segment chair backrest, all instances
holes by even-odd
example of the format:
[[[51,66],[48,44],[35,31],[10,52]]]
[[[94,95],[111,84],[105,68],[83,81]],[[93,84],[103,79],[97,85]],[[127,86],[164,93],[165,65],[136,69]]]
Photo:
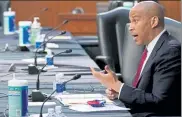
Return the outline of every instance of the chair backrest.
[[[110,1],[108,8],[108,11],[112,10],[118,7],[122,6],[122,1]]]
[[[181,22],[179,22],[173,19],[166,17],[165,18],[165,28],[169,33],[171,35],[177,39],[181,42],[182,42],[182,26]]]
[[[112,63],[111,61],[107,61],[107,64],[113,69],[118,70],[114,72],[120,72],[119,65],[118,48],[118,41],[123,41],[125,29],[125,24],[129,22],[129,8],[118,7],[118,8],[113,9],[113,10],[98,14],[97,17],[97,30],[99,41],[99,46],[101,51],[101,55],[109,57],[113,60],[114,60],[114,65],[111,65]],[[116,31],[117,29],[117,33]],[[114,69],[113,67],[114,66]]]
[[[120,63],[121,69],[121,73],[123,77],[124,82],[128,84],[129,85],[131,85],[139,63],[142,52],[143,52],[144,46],[137,46],[134,41],[132,36],[131,35],[129,31],[129,24],[126,25],[124,41],[122,42],[125,44],[121,44],[123,52],[119,53]],[[182,34],[181,30],[182,28],[182,24],[179,22],[175,20],[165,17],[165,29],[173,36],[181,42],[182,40]]]
[[[122,46],[122,51],[123,52],[119,53],[119,58],[120,62],[121,72],[123,79],[123,81],[129,85],[131,85],[133,80],[133,78],[136,72],[140,58],[144,48],[144,46],[140,46],[136,45],[135,41],[134,41],[132,36],[129,31],[129,24],[126,24],[125,33],[123,44],[120,45],[120,49]]]

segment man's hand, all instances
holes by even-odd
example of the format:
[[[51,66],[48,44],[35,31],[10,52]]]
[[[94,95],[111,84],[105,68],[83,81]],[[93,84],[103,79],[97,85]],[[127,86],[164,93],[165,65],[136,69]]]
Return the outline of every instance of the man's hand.
[[[120,88],[122,84],[118,79],[115,73],[107,66],[105,66],[105,71],[108,73],[106,74],[99,72],[96,71],[92,68],[91,67],[91,71],[94,77],[96,78],[104,85],[108,88],[110,88],[116,91],[117,92],[121,91],[120,90]]]
[[[108,98],[112,100],[119,98],[118,97],[118,93],[112,89],[108,88],[110,89],[106,89],[106,91],[105,91]]]

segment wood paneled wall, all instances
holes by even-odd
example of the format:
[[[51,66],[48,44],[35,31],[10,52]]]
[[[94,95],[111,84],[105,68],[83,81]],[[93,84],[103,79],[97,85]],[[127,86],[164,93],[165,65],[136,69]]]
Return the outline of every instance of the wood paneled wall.
[[[49,8],[49,10],[43,13],[39,16],[42,26],[46,26],[55,27],[59,24],[65,19],[70,20],[70,22],[62,27],[61,29],[69,31],[74,35],[95,35],[97,34],[96,23],[96,16],[97,12],[96,5],[97,2],[103,2],[101,1],[91,1],[87,0],[81,1],[76,0],[70,1],[47,1],[23,0],[25,1],[12,0],[11,2],[11,6],[14,11],[16,11],[16,22],[20,21],[21,20],[27,20],[31,15],[40,10],[43,8]],[[160,4],[164,6],[166,12],[166,16],[174,19],[180,21],[181,15],[181,10],[180,1],[177,0],[171,1],[158,0]],[[72,10],[77,7],[80,7],[84,10],[84,14],[76,15],[71,14]]]
[[[36,12],[41,10],[42,8],[46,8],[46,6],[49,10],[45,12],[42,12],[40,16],[39,14],[41,24],[42,26],[46,26],[55,27],[61,23],[62,21],[66,19],[69,20],[69,23],[65,24],[61,29],[70,31],[74,35],[96,35],[96,5],[97,1],[88,1],[90,0],[80,1],[75,0],[71,1],[33,1],[35,0],[29,1],[16,1],[12,0],[11,3],[12,10],[16,11],[16,23],[18,23],[18,21],[25,20],[27,20],[30,16]],[[71,11],[77,7],[79,7],[83,9],[84,10],[84,14],[80,15],[73,15]],[[79,17],[80,21],[74,19],[78,19]]]
[[[168,0],[159,0],[159,3],[164,6],[165,10],[165,14],[166,16],[176,20],[181,21],[181,13],[182,15],[181,10],[181,1],[179,0],[170,0],[172,1]]]

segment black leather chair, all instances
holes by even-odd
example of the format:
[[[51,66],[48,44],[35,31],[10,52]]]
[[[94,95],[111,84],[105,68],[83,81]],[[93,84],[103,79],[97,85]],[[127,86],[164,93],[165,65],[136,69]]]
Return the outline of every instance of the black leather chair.
[[[111,67],[112,70],[116,72],[120,72],[118,52],[121,52],[121,50],[118,51],[118,43],[122,43],[124,36],[126,22],[127,24],[129,21],[129,9],[127,8],[119,7],[110,11],[98,14],[97,17],[97,29],[99,41],[99,45],[101,52],[101,56],[97,56],[96,58],[96,62],[99,64],[104,63],[101,69],[107,64]],[[119,48],[120,50],[120,47]]]
[[[181,22],[175,20],[167,17],[165,17],[165,27],[166,29],[169,33],[170,34],[180,41],[181,43],[182,41],[182,26]]]
[[[120,72],[123,78],[122,80],[129,85],[131,85],[139,63],[142,52],[143,52],[144,46],[137,46],[134,41],[132,36],[131,35],[129,31],[129,24],[126,25],[124,40],[123,39],[123,44],[120,43],[119,47],[123,47],[122,48],[123,51],[119,53],[119,57],[121,69],[121,72]],[[182,24],[179,22],[175,20],[165,17],[165,29],[173,36],[181,42],[182,42],[182,34],[181,30],[182,28]]]
[[[118,7],[122,6],[122,2],[124,1],[110,1],[108,8],[108,11],[112,10]]]
[[[122,80],[129,85],[131,85],[135,74],[138,66],[138,64],[140,60],[140,58],[144,48],[144,46],[140,46],[136,45],[135,41],[134,41],[132,36],[129,31],[129,24],[126,24],[125,31],[125,35],[123,41],[123,43],[120,43],[119,47],[123,51],[119,53],[119,58],[121,70],[120,71],[121,74],[123,79]]]

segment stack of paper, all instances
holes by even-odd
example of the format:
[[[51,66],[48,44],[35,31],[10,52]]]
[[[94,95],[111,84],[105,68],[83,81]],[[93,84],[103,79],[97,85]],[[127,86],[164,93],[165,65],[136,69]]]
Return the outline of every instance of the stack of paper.
[[[28,105],[29,107],[34,106],[40,106],[41,107],[43,103],[44,102],[28,102]],[[45,102],[44,106],[56,106],[56,103],[54,102]]]
[[[107,104],[111,104],[114,102],[110,100],[105,96],[101,94],[59,94],[61,95],[57,94],[59,95],[55,95],[55,99],[56,97],[63,105],[68,106],[78,104],[87,104],[87,101],[96,100],[96,99],[99,100],[105,100]]]
[[[77,105],[73,105],[68,108],[70,109],[81,112],[90,112],[105,111],[112,111],[127,110],[131,110],[129,108],[121,107],[117,106],[113,104],[107,104],[103,107],[93,107],[89,105],[86,105],[81,104]]]

